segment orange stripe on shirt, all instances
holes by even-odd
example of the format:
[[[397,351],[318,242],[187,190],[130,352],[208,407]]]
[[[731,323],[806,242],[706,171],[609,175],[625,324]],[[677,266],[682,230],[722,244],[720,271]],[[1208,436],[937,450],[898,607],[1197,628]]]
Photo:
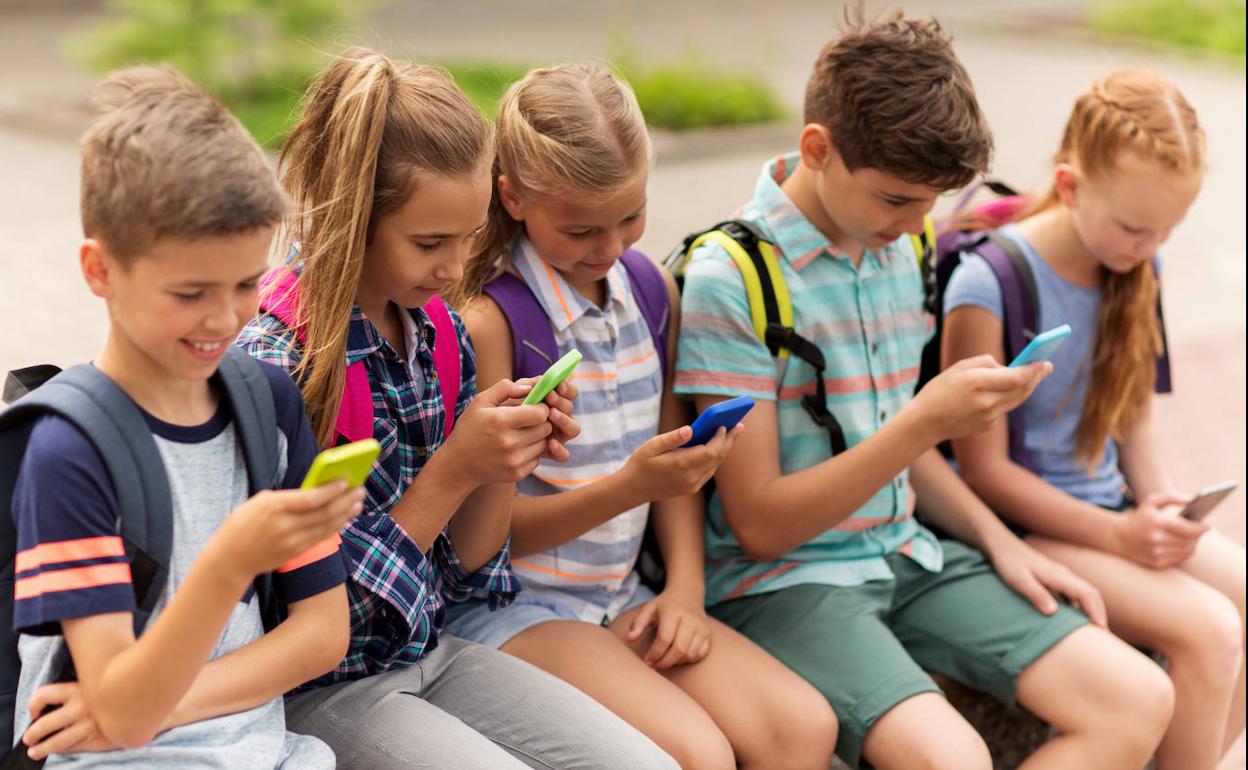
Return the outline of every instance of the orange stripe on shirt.
[[[572,314],[560,288],[553,269],[549,264],[543,260],[542,264],[546,271],[551,284],[563,310],[569,325],[573,322]]]
[[[329,557],[338,551],[340,543],[340,536],[335,534],[330,537],[310,547],[293,559],[285,563],[278,568],[277,572],[282,573],[292,572],[308,565]]]
[[[47,565],[100,558],[124,556],[124,544],[119,536],[101,536],[97,537],[60,541],[41,544],[33,548],[16,553],[15,572],[24,572]]]
[[[619,367],[623,368],[624,367],[635,365],[647,360],[656,354],[652,348],[644,354],[633,359],[619,363]]]
[[[513,566],[528,569],[569,579],[578,580],[593,581],[605,579],[616,579],[621,580],[627,577],[627,574],[606,573],[594,575],[582,575],[563,572],[552,568],[541,566],[533,563],[512,559]]]
[[[14,595],[16,600],[30,599],[48,593],[83,589],[115,584],[127,584],[131,583],[130,565],[126,563],[110,563],[70,569],[46,572],[27,578],[17,580],[14,585]]]
[[[606,475],[599,475],[573,479],[547,477],[535,473],[534,476],[541,481],[556,486],[567,486],[584,485],[598,481],[606,477]]]
[[[846,395],[856,393],[891,389],[915,382],[919,371],[917,367],[886,373],[873,380],[870,375],[835,378],[824,378],[825,388],[829,394]],[[782,387],[779,392],[779,398],[786,401],[799,399],[808,394],[815,392],[815,379],[804,383]]]
[[[608,380],[615,379],[619,376],[614,373],[580,373],[572,375],[569,379],[572,380]]]
[[[799,562],[791,562],[781,566],[745,579],[728,593],[723,600],[735,599],[745,595],[749,590],[762,581],[777,577],[799,566]]]
[[[683,386],[709,386],[731,388],[756,392],[761,391],[765,392],[774,390],[775,382],[773,377],[709,370],[687,369],[678,372],[676,379],[677,384]]]

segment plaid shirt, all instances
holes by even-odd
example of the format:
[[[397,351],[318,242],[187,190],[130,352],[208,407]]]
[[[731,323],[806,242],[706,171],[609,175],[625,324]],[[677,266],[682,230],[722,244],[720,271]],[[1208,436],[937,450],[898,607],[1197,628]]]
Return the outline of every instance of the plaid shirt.
[[[335,670],[307,684],[306,689],[409,666],[434,649],[445,622],[447,601],[458,601],[473,596],[488,596],[492,608],[507,605],[520,587],[511,569],[508,543],[477,572],[467,575],[444,530],[428,553],[424,552],[388,514],[444,439],[444,405],[432,358],[433,326],[422,309],[412,310],[406,324],[411,361],[400,356],[357,306],[353,308],[348,333],[347,364],[364,361],[372,389],[375,422],[374,435],[383,449],[366,483],[365,511],[342,531],[343,549],[352,570],[348,587],[352,634],[347,655]],[[249,323],[236,342],[254,357],[294,372],[303,350],[287,326],[266,313]],[[461,383],[455,415],[461,414],[476,393],[475,355],[461,318],[452,312],[461,351]]]

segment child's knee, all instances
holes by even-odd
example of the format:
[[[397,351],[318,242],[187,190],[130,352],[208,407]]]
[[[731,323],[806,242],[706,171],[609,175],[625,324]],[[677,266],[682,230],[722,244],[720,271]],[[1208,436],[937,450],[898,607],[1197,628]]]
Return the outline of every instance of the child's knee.
[[[1094,718],[1097,724],[1089,727],[1103,729],[1132,747],[1147,751],[1145,756],[1154,749],[1169,726],[1175,708],[1175,693],[1173,683],[1162,668],[1142,655],[1133,655],[1129,665],[1115,666],[1113,670],[1122,674],[1112,683],[1116,702],[1105,711]]]
[[[748,766],[775,768],[827,768],[835,749],[839,733],[839,724],[834,711],[823,695],[812,687],[804,687],[784,694],[783,705],[773,710],[767,721],[766,729],[760,731],[750,748],[751,757],[742,756],[746,751],[738,751],[738,758],[744,766],[749,758],[753,763]],[[776,747],[794,747],[779,751]]]
[[[1178,669],[1186,669],[1209,681],[1233,683],[1243,664],[1244,626],[1240,611],[1232,599],[1215,592],[1182,620],[1183,628],[1178,647],[1171,656],[1171,664]]]
[[[678,737],[665,741],[664,749],[671,754],[682,770],[734,770],[736,766],[736,759],[731,745],[726,737],[708,718],[705,725],[689,726],[681,731]]]
[[[993,764],[990,752],[982,737],[969,725],[964,725],[945,734],[937,741],[926,746],[919,751],[913,762],[907,762],[906,768],[916,770],[992,770]]]

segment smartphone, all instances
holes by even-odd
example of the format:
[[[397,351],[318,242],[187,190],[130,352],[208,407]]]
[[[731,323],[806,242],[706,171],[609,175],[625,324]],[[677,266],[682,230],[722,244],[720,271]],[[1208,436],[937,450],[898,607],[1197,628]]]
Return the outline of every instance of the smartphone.
[[[350,487],[357,487],[364,484],[380,452],[380,444],[374,439],[370,438],[324,450],[316,456],[301,485],[302,489],[308,489],[338,480],[345,480]]]
[[[1228,496],[1238,488],[1238,481],[1228,481],[1203,488],[1181,511],[1181,516],[1192,521],[1201,521],[1219,504]]]
[[[687,447],[705,444],[713,437],[720,426],[730,430],[742,420],[755,404],[752,398],[742,396],[713,404],[700,414],[692,425],[693,434],[690,440],[683,446]]]
[[[524,400],[524,405],[534,405],[542,403],[548,394],[569,378],[572,372],[582,359],[582,354],[576,350],[571,350],[552,365],[541,377]]]
[[[1065,341],[1072,331],[1068,323],[1036,335],[1008,366],[1011,367],[1019,367],[1038,361],[1049,360],[1058,347]]]

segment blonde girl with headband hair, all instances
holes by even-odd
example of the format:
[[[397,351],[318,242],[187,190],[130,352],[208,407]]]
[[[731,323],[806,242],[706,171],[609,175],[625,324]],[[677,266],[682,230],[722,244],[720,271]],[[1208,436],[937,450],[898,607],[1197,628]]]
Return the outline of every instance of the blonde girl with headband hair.
[[[836,717],[818,692],[761,649],[704,612],[702,485],[712,476],[739,431],[720,431],[706,445],[682,448],[691,437],[686,407],[673,395],[669,379],[679,324],[678,292],[671,276],[631,247],[644,232],[650,142],[633,94],[616,76],[595,65],[577,64],[534,70],[509,89],[499,107],[494,195],[488,223],[453,297],[474,339],[482,383],[505,381],[577,348],[585,356],[572,378],[578,384],[577,419],[583,429],[563,466],[543,461],[518,486],[512,521],[513,565],[524,589],[510,608],[492,614],[482,600],[452,607],[451,633],[496,647],[552,673],[588,693],[655,741],[687,770],[701,768],[826,768],[836,741]],[[657,595],[641,583],[635,562],[650,518],[666,569],[666,584]]]
[[[541,457],[566,458],[562,444],[580,430],[570,416],[574,388],[565,388],[536,406],[518,405],[532,385],[503,380],[476,394],[476,358],[462,321],[438,296],[456,281],[485,221],[491,193],[492,132],[484,118],[442,71],[356,48],[335,59],[308,89],[300,118],[282,152],[279,173],[296,209],[286,226],[288,260],[265,280],[261,315],[247,326],[237,342],[255,357],[284,367],[300,385],[316,437],[326,446],[372,437],[383,449],[366,482],[365,510],[342,531],[349,578],[351,636],[346,656],[334,671],[310,683],[287,700],[287,715],[293,729],[319,736],[336,751],[340,768],[404,768],[423,766],[466,768],[573,767],[671,767],[671,761],[651,742],[574,688],[497,651],[442,635],[447,603],[472,595],[486,597],[490,607],[506,606],[519,588],[511,568],[507,535],[515,481],[527,475]],[[526,705],[535,697],[544,704],[542,720]]]
[[[1030,532],[1027,541],[1095,584],[1105,598],[1110,628],[1128,642],[1163,654],[1176,692],[1175,714],[1156,755],[1157,770],[1213,768],[1244,728],[1244,550],[1204,524],[1177,517],[1176,509],[1190,497],[1172,484],[1151,419],[1157,360],[1164,350],[1158,312],[1158,252],[1199,194],[1205,168],[1205,137],[1194,110],[1174,84],[1153,72],[1127,69],[1103,78],[1077,100],[1058,151],[1050,192],[1024,220],[1001,231],[1018,245],[1035,275],[1039,301],[1038,329],[1069,323],[1074,332],[1054,358],[1054,370],[1025,405],[1025,442],[1034,472],[1010,455],[1009,428],[1003,420],[988,432],[953,441],[959,468],[971,487],[1001,515]],[[944,365],[985,352],[1003,358],[1002,296],[986,263],[968,256],[951,277],[945,301]]]

